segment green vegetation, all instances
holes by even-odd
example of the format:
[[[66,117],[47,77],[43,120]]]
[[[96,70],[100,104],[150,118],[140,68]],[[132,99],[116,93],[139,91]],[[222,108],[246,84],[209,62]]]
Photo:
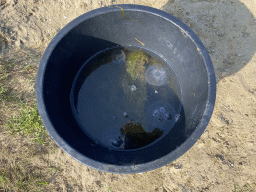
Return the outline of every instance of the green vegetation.
[[[243,186],[241,187],[236,183],[235,182],[233,188],[232,192],[254,192],[256,187],[256,185],[255,184],[251,184],[251,185],[247,183]]]
[[[7,119],[6,127],[8,131],[12,134],[17,133],[17,134],[21,134],[27,137],[31,137],[36,141],[37,141],[43,145],[45,145],[45,139],[47,135],[47,133],[38,112],[36,102],[34,102],[32,106],[21,105],[21,109],[18,115],[12,116],[8,118]]]
[[[10,190],[18,191],[20,190],[24,191],[31,190],[35,189],[36,186],[37,190],[44,189],[45,185],[49,185],[48,184],[47,180],[43,177],[42,172],[39,168],[31,170],[31,168],[29,168],[29,163],[22,161],[20,162],[17,158],[17,160],[13,162],[8,166],[4,165],[6,166],[0,168],[0,189],[3,188]],[[31,171],[33,171],[33,174],[31,174]]]
[[[144,64],[147,62],[149,62],[149,58],[147,54],[146,56],[146,53],[142,51],[136,51],[129,53],[127,57],[127,61],[126,63],[127,67],[127,71],[130,75],[133,80],[134,80],[139,76],[143,75],[145,72],[145,68]]]
[[[146,29],[146,25],[145,27],[144,23],[139,20],[133,20],[129,18],[128,19],[125,15],[125,12],[123,8],[119,6],[115,6],[119,8],[120,8],[122,13],[122,17],[127,20],[135,21],[136,22],[140,22]]]
[[[112,187],[108,185],[105,187],[107,188],[107,192],[112,192]]]
[[[0,55],[0,135],[1,133],[0,142],[1,142],[0,149],[0,191],[53,191],[56,187],[56,185],[49,185],[60,169],[53,165],[48,161],[44,160],[44,164],[40,160],[45,159],[45,155],[53,153],[58,149],[56,144],[52,141],[46,131],[38,112],[35,100],[35,94],[29,94],[26,86],[34,87],[35,83],[37,67],[34,63],[39,63],[35,56],[35,55],[39,56],[41,54],[31,53],[28,51],[20,50],[16,51],[12,50],[12,52],[7,53],[4,55]],[[24,81],[18,81],[17,79],[20,79]]]
[[[224,131],[224,127],[220,127],[219,129],[221,132],[222,135]]]

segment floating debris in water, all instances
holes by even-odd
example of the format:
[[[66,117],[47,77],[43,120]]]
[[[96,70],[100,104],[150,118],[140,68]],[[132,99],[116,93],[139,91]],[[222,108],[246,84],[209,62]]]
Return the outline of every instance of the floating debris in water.
[[[162,131],[157,128],[156,128],[150,133],[145,131],[140,123],[128,122],[130,123],[125,124],[124,128],[122,128],[120,129],[121,133],[123,136],[123,143],[122,148],[125,149],[134,149],[138,148],[143,147],[151,143],[163,135],[163,131]]]
[[[145,71],[145,63],[148,63],[149,61],[149,57],[145,52],[140,50],[141,51],[136,51],[132,52],[127,55],[127,59],[126,63],[127,71],[130,75],[133,80],[137,79],[138,77],[142,77],[144,75]]]

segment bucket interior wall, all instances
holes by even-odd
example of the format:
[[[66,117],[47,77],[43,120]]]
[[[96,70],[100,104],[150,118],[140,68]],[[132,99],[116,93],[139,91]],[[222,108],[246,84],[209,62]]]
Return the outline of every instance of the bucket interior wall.
[[[208,97],[208,79],[205,64],[200,52],[190,37],[182,30],[171,22],[166,22],[166,19],[157,16],[146,12],[131,11],[127,10],[124,18],[121,9],[118,11],[110,12],[100,15],[94,17],[81,23],[66,34],[66,36],[58,43],[48,61],[43,84],[43,96],[47,112],[51,122],[55,127],[60,137],[62,138],[77,151],[98,162],[103,162],[109,164],[121,165],[146,163],[160,158],[170,153],[183,143],[194,131],[203,115]],[[131,151],[116,151],[108,149],[98,145],[82,132],[73,116],[70,104],[70,92],[73,81],[80,67],[91,57],[100,51],[110,48],[119,47],[135,46],[154,52],[166,60],[171,66],[178,78],[181,89],[181,93],[182,109],[180,119],[175,125],[168,135],[154,145],[143,150]]]

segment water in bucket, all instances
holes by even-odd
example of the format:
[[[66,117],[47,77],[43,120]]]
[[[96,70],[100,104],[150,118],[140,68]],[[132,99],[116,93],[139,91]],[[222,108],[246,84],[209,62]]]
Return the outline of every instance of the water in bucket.
[[[124,48],[116,48],[103,51],[90,58],[82,67],[79,71],[73,83],[71,94],[71,105],[74,116],[83,131],[98,144],[113,150],[134,150],[151,145],[158,141],[169,133],[179,118],[181,108],[180,87],[177,78],[170,65],[164,59],[149,51],[140,49],[133,47],[128,47]]]

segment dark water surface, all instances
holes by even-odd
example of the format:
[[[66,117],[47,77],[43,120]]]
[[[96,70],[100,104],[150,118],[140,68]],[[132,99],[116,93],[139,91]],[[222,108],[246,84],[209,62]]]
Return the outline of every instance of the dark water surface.
[[[71,100],[72,110],[75,117],[82,130],[97,143],[108,148],[118,150],[131,149],[135,149],[147,146],[156,142],[169,133],[179,117],[181,108],[180,87],[176,76],[171,67],[171,64],[166,63],[164,59],[151,52],[134,48],[117,48],[108,50],[95,55],[82,66],[77,75],[73,83],[71,94]]]

